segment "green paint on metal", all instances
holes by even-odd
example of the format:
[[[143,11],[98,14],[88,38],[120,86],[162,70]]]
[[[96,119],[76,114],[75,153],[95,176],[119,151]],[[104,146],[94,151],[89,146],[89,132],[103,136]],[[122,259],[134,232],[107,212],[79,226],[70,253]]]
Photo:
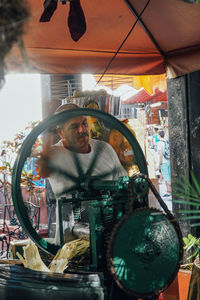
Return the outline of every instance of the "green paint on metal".
[[[46,249],[47,247],[47,241],[45,239],[41,239],[40,241],[40,245],[44,248]]]
[[[148,171],[145,158],[142,150],[137,140],[126,126],[118,120],[112,116],[106,113],[99,111],[91,109],[80,109],[73,110],[63,111],[42,121],[39,125],[35,127],[32,131],[27,137],[23,143],[18,156],[16,160],[12,178],[12,195],[16,213],[19,220],[24,229],[31,239],[41,248],[46,252],[50,253],[54,255],[58,252],[59,247],[53,244],[47,243],[41,243],[41,238],[33,227],[26,212],[26,208],[23,199],[21,191],[21,173],[27,158],[31,155],[32,147],[39,135],[43,134],[46,130],[55,126],[60,123],[65,122],[73,118],[84,115],[93,117],[98,118],[104,123],[109,125],[110,128],[118,130],[128,141],[134,153],[134,157],[135,159],[134,163],[137,164],[139,169],[141,173],[147,175]],[[118,190],[125,189],[127,186],[127,181],[123,182],[119,181],[116,188]],[[115,183],[110,184],[115,188]],[[82,201],[86,200],[85,199],[79,199]]]
[[[148,183],[145,178],[139,177],[140,178],[136,178],[135,182],[134,180],[133,189],[134,193],[139,197],[142,197],[147,194],[149,187]]]
[[[179,241],[175,229],[169,220],[161,213],[152,209],[140,209],[137,213],[133,213],[121,226],[116,235],[113,246],[113,263],[116,274],[120,283],[124,288],[139,294],[148,294],[163,287],[169,280],[176,269],[179,262]]]

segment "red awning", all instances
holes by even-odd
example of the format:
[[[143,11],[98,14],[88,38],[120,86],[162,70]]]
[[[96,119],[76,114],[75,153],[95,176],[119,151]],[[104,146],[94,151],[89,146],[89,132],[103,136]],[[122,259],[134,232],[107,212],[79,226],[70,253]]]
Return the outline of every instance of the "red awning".
[[[153,96],[148,94],[145,90],[142,90],[138,92],[138,93],[124,101],[122,103],[128,104],[143,103],[150,102],[148,103],[162,102],[166,102],[167,100],[167,94],[168,93],[164,92],[163,93],[158,90],[156,90],[154,95]]]

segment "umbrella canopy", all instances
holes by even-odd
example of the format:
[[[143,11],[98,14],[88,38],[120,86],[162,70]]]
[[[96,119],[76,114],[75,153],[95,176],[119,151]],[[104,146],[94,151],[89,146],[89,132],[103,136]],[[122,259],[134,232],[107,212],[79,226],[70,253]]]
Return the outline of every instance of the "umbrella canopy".
[[[78,41],[74,41],[71,37],[67,22],[69,11],[69,1],[64,6],[60,1],[50,21],[42,23],[39,21],[43,11],[43,0],[27,0],[30,7],[31,17],[26,26],[26,32],[24,36],[25,49],[29,60],[29,68],[25,67],[18,49],[13,48],[6,60],[8,70],[13,71],[34,72],[54,74],[90,73],[95,74],[105,73],[110,74],[143,75],[154,75],[167,73],[168,77],[174,77],[200,69],[200,32],[198,26],[200,15],[200,4],[191,4],[178,0],[101,0],[81,0],[81,4],[86,20],[86,31]],[[114,57],[118,49],[118,54]]]

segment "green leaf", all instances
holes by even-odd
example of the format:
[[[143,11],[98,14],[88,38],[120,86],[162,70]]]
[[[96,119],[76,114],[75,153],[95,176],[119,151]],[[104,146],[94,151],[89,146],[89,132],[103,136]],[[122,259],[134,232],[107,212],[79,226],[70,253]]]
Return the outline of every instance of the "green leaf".
[[[189,251],[192,247],[196,246],[196,238],[192,237],[194,238],[190,240],[186,247],[186,250]]]
[[[191,176],[194,184],[197,190],[198,194],[200,194],[200,187],[196,178],[192,172],[191,171]]]
[[[200,199],[200,195],[196,192],[195,192],[190,189],[183,189],[183,187],[174,187],[174,194],[178,194],[177,195],[182,197],[187,196],[191,196],[198,200]]]
[[[187,179],[184,175],[180,176],[182,177],[187,187],[188,186],[194,193],[195,195],[197,192],[191,183],[188,178]],[[192,171],[191,174],[193,176],[192,181],[194,177]]]
[[[180,198],[184,200],[188,200],[193,202],[200,203],[200,198],[198,195],[198,197],[194,195],[194,198],[192,194],[187,194],[173,193],[173,195]]]
[[[193,235],[189,233],[188,236],[189,241],[190,240],[194,238],[197,239],[197,238],[193,236]]]
[[[200,203],[195,203],[190,201],[184,200],[173,200],[174,203],[183,204],[187,204],[193,206],[200,206]]]
[[[174,186],[173,185],[174,190],[182,192],[180,193],[183,194],[183,190],[186,194],[186,186],[188,190],[189,190],[188,186],[184,185],[186,184],[184,183],[179,182],[178,185]]]
[[[183,200],[188,200],[192,202],[199,203],[200,203],[200,198],[195,196],[196,195],[189,194],[185,194],[181,193],[183,194],[177,193],[173,193],[173,197],[174,196]]]
[[[200,209],[199,211],[197,210],[180,210],[177,212],[181,213],[190,214],[195,213],[200,214]]]
[[[176,178],[174,178],[177,183],[181,186],[183,187],[185,193],[186,188],[190,190],[190,193],[193,193],[195,195],[197,194],[196,190],[193,187],[188,179],[183,175],[181,175],[181,177],[183,180],[183,182],[179,180]],[[176,186],[173,188],[180,190],[178,191],[184,192],[178,187],[180,186]]]
[[[192,227],[196,227],[200,226],[200,223],[194,223],[189,225]]]
[[[188,200],[196,202],[200,202],[200,187],[196,179],[193,174],[191,174],[192,178],[192,182],[195,184],[196,190],[186,177],[182,175],[181,177],[183,181],[183,182],[175,178],[175,181],[179,184],[176,186],[174,186],[175,193],[173,194],[181,198],[185,198]]]
[[[187,261],[193,258],[194,257],[196,257],[199,253],[199,249],[197,248],[192,255],[187,258]]]
[[[196,219],[200,219],[200,216],[198,215],[196,216],[187,216],[181,217],[178,219],[185,220],[189,220]]]
[[[189,239],[187,237],[183,237],[183,241],[186,246],[189,242]]]

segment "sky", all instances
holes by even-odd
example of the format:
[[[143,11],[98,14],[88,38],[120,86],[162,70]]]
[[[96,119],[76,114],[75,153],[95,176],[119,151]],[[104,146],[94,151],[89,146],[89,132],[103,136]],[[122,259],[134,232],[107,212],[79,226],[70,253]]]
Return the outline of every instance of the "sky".
[[[18,74],[16,75],[7,75],[5,78],[5,83],[4,87],[0,91],[0,143],[4,140],[12,139],[12,137],[20,131],[23,131],[28,124],[32,121],[37,121],[42,119],[41,93],[40,80],[40,74]]]

